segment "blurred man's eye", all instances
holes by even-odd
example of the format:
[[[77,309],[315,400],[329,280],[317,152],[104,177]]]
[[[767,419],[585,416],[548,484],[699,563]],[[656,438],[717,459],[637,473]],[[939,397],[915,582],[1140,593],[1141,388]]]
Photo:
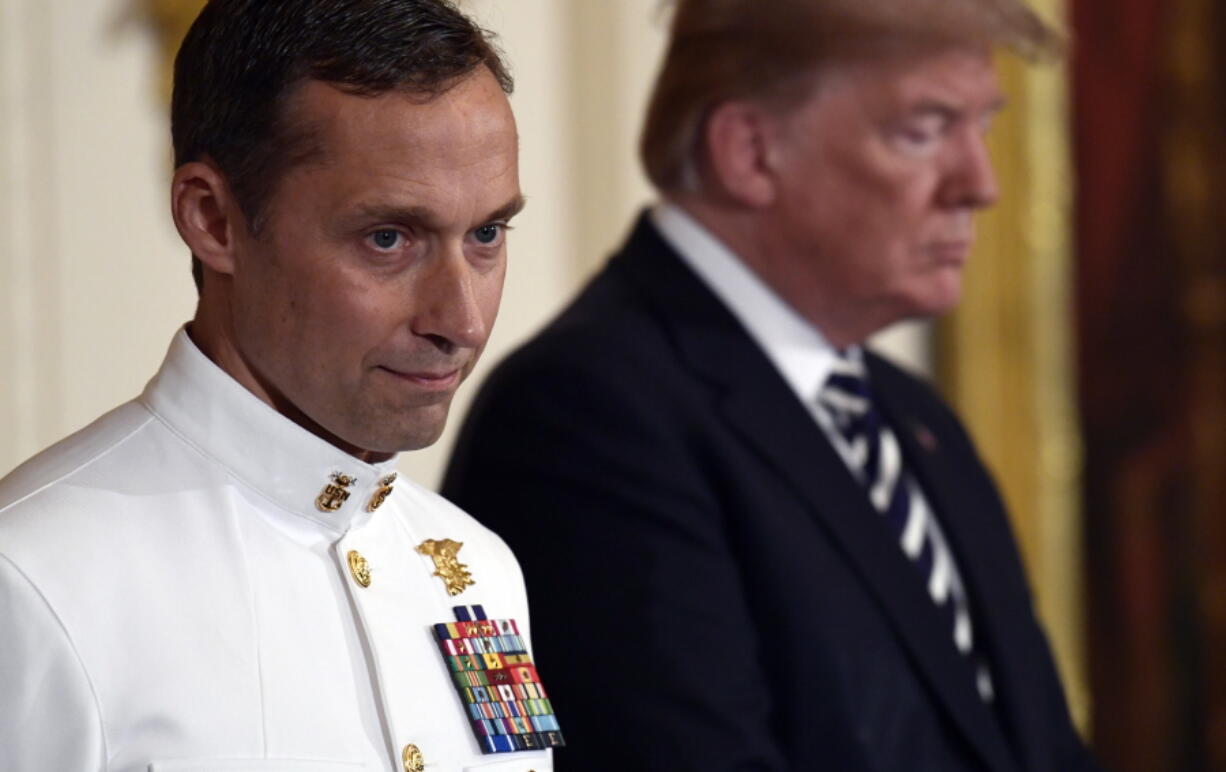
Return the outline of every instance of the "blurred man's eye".
[[[926,116],[910,120],[897,127],[891,134],[892,143],[901,151],[910,155],[921,155],[934,149],[938,146],[946,130],[947,122],[938,116]]]

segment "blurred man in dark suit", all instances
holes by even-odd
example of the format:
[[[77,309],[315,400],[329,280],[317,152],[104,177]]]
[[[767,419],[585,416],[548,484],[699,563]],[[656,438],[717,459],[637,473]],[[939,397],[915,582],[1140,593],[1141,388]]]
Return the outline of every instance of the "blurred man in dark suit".
[[[983,135],[1003,102],[991,59],[997,47],[1035,55],[1059,47],[1055,35],[1017,0],[680,0],[643,134],[642,157],[663,201],[640,218],[626,244],[567,311],[497,370],[473,407],[443,492],[502,534],[520,556],[534,600],[535,639],[567,721],[569,747],[556,756],[560,770],[1066,771],[1097,768],[1074,731],[998,493],[959,422],[929,386],[861,347],[866,337],[900,319],[940,314],[955,305],[973,236],[972,217],[998,197]]]

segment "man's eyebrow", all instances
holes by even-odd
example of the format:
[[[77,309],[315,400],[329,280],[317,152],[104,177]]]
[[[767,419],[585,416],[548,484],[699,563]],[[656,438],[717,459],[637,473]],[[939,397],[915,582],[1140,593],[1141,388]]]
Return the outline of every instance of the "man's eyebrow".
[[[421,206],[407,206],[375,204],[357,206],[354,211],[357,217],[366,220],[389,223],[419,225],[428,229],[437,224],[441,218],[427,207]]]
[[[407,206],[373,204],[356,207],[356,215],[363,220],[421,226],[429,231],[442,227],[442,218],[428,207],[422,206]],[[526,201],[523,195],[518,195],[483,218],[481,222],[493,222],[507,220],[519,213],[525,206]]]
[[[525,197],[521,194],[517,194],[514,198],[485,217],[484,221],[489,222],[493,222],[509,220],[519,213],[524,207],[526,203]]]
[[[925,99],[914,105],[909,112],[913,115],[936,115],[947,121],[952,121],[968,114],[966,109],[954,104],[933,99]],[[994,115],[1002,111],[1006,106],[1007,102],[1003,95],[992,100],[977,115]]]

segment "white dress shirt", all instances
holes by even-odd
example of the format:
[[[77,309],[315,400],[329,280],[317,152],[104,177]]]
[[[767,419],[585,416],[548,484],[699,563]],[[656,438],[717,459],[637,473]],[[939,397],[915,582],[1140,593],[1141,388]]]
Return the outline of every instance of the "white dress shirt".
[[[405,746],[417,745],[429,772],[474,769],[503,772],[552,769],[548,751],[482,755],[432,633],[434,623],[454,621],[453,606],[481,604],[493,619],[514,618],[527,636],[527,605],[520,569],[503,541],[444,499],[401,477],[375,511],[367,511],[396,461],[367,465],[302,429],[267,406],[207,359],[180,330],[160,371],[141,395],[25,463],[0,482],[0,770],[11,772],[402,772]],[[427,539],[463,542],[459,556],[476,584],[451,598],[431,558],[415,551]],[[315,502],[336,472],[355,479],[337,511],[322,511]],[[371,582],[363,588],[350,564],[351,551],[365,559]]]

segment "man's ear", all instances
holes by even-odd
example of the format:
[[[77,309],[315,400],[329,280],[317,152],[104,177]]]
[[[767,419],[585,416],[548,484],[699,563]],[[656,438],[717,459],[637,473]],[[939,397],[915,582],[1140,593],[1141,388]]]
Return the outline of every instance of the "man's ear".
[[[775,199],[776,187],[767,162],[769,139],[772,122],[762,107],[746,101],[730,101],[718,105],[710,114],[705,125],[705,135],[708,167],[714,182],[727,195],[746,206],[757,208],[770,205]]]
[[[234,198],[224,176],[210,160],[185,163],[177,169],[172,180],[171,203],[173,220],[182,239],[206,268],[221,274],[233,274],[235,267],[235,237],[247,228],[241,210]]]

